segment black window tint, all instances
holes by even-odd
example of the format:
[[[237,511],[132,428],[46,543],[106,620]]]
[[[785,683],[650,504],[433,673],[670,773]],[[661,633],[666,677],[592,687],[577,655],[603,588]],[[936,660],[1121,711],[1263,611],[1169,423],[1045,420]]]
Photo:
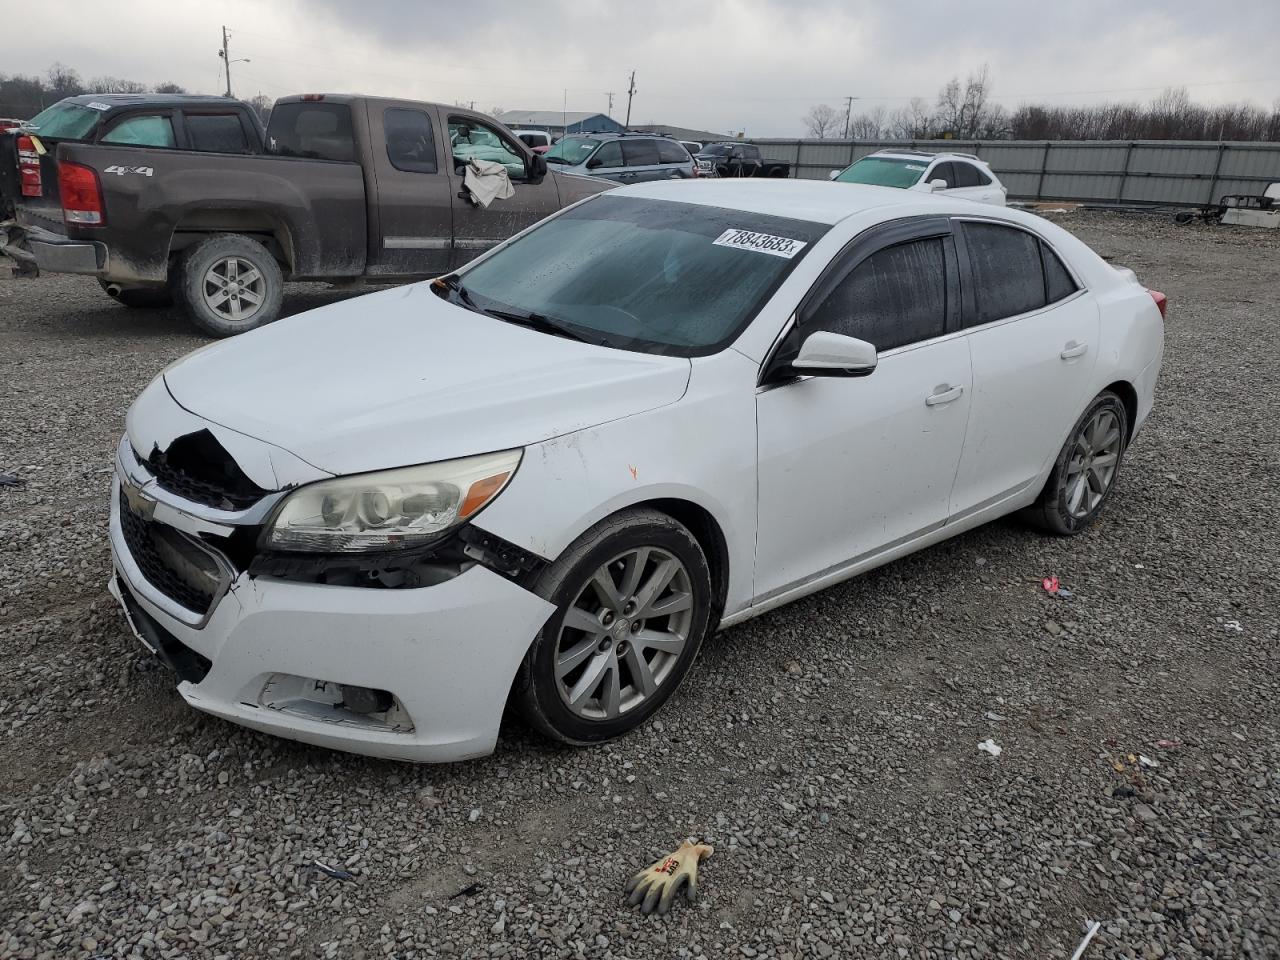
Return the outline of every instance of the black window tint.
[[[622,150],[627,166],[648,166],[660,164],[657,142],[649,139],[622,140]]]
[[[433,126],[430,118],[424,112],[410,109],[395,108],[384,111],[383,122],[388,158],[394,168],[407,172],[426,173],[436,173],[438,168]]]
[[[686,163],[691,159],[683,146],[673,141],[659,140],[657,143],[660,163]]]
[[[221,114],[195,115],[189,114],[185,117],[192,150],[208,152],[229,153],[243,153],[249,150],[239,116],[234,114]]]
[[[1044,280],[1036,238],[1024,231],[992,224],[966,222],[963,227],[973,279],[978,316],[969,319],[968,326],[985,323],[1037,309],[1046,304]]]
[[[1041,240],[1040,247],[1045,278],[1046,298],[1048,303],[1054,303],[1074,293],[1078,288],[1071,276],[1059,258],[1049,246]]]
[[[956,179],[954,186],[963,187],[972,187],[979,186],[978,169],[971,164],[960,162],[951,163]]]
[[[946,315],[946,270],[943,238],[930,238],[896,245],[877,252],[860,263],[827,297],[810,316],[806,325],[868,341],[881,351],[943,335]]]
[[[608,168],[624,166],[622,151],[617,140],[604,143],[592,159],[596,161],[600,161],[599,165]]]
[[[945,180],[949,189],[957,186],[957,182],[953,164],[948,162],[935,165],[931,171],[927,174],[927,182],[939,179]]]
[[[975,166],[972,168],[977,179],[977,185],[982,186],[990,185],[992,182],[991,177],[986,174],[982,169]]]
[[[267,130],[268,150],[279,155],[349,162],[355,160],[355,155],[350,108],[346,104],[311,101],[276,103],[271,112]]]

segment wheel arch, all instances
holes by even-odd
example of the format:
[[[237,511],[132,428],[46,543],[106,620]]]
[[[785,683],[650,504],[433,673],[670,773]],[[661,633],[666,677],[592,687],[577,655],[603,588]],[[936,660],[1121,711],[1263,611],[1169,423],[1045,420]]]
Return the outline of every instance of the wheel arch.
[[[1135,427],[1138,409],[1138,396],[1136,388],[1128,380],[1117,380],[1104,387],[1102,392],[1109,391],[1116,394],[1121,400],[1126,412],[1126,445],[1132,437]]]
[[[246,236],[261,242],[281,265],[287,275],[296,271],[296,252],[292,232],[287,222],[265,210],[233,208],[190,209],[174,224],[170,239],[169,254],[171,259],[193,246],[212,236],[233,234]]]
[[[723,613],[728,590],[730,562],[728,544],[720,525],[712,513],[702,506],[689,500],[674,498],[656,498],[631,505],[635,507],[648,507],[660,511],[685,526],[698,542],[706,556],[711,573],[713,594],[712,629]]]

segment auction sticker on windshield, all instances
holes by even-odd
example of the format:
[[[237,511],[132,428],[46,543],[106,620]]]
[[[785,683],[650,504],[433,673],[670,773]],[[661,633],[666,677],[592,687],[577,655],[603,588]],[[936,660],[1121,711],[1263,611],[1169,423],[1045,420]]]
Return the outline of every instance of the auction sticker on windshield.
[[[806,246],[806,242],[793,239],[744,230],[731,228],[723,232],[712,244],[756,251],[788,259],[792,258]]]

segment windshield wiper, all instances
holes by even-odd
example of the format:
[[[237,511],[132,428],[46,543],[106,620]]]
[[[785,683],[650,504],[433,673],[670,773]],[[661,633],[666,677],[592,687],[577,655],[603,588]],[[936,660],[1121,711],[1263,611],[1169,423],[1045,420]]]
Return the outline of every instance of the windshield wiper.
[[[469,293],[462,284],[456,274],[451,274],[446,276],[438,278],[432,282],[433,289],[447,291],[452,294],[465,306],[475,312],[485,312],[474,302]]]
[[[535,313],[524,314],[490,308],[481,311],[499,319],[552,335],[560,336],[580,342],[604,345],[597,341],[584,336],[561,322],[541,314]]]

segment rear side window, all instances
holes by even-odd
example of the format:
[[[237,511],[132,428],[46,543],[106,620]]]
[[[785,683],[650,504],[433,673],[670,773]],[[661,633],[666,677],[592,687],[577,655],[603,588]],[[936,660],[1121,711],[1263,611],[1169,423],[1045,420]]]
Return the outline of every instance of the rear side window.
[[[1046,299],[1048,303],[1054,303],[1067,297],[1077,291],[1078,287],[1068,271],[1054,251],[1044,242],[1040,241],[1041,258],[1044,271]]]
[[[650,166],[660,164],[657,142],[649,139],[622,140],[622,150],[627,166]]]
[[[186,123],[191,149],[196,151],[226,153],[241,153],[248,152],[248,146],[239,116],[234,114],[220,114],[198,115],[186,114]]]
[[[267,132],[269,150],[277,155],[349,162],[355,160],[355,151],[350,108],[347,104],[307,101],[276,104],[271,112]]]
[[[686,163],[691,159],[683,146],[673,141],[659,140],[657,143],[660,162],[664,164],[671,163]]]
[[[944,239],[935,237],[900,244],[883,249],[866,258],[835,288],[810,316],[807,326],[865,340],[883,351],[940,336],[944,333],[946,313],[946,271]]]
[[[101,142],[112,144],[170,148],[176,146],[171,119],[166,116],[147,115],[127,118],[117,124],[101,138]]]
[[[610,141],[603,144],[595,154],[592,159],[599,162],[599,166],[608,167],[620,167],[624,165],[621,147],[617,141]]]
[[[981,185],[977,168],[972,165],[967,163],[956,162],[951,164],[955,177],[955,182],[953,185],[959,187],[973,187]]]
[[[1046,305],[1045,281],[1037,238],[1024,231],[994,224],[966,222],[962,225],[973,279],[977,313],[965,326],[973,326],[1028,312]]]
[[[410,109],[392,108],[383,113],[383,122],[388,160],[396,169],[408,172],[435,174],[438,168],[432,121],[424,112]]]

